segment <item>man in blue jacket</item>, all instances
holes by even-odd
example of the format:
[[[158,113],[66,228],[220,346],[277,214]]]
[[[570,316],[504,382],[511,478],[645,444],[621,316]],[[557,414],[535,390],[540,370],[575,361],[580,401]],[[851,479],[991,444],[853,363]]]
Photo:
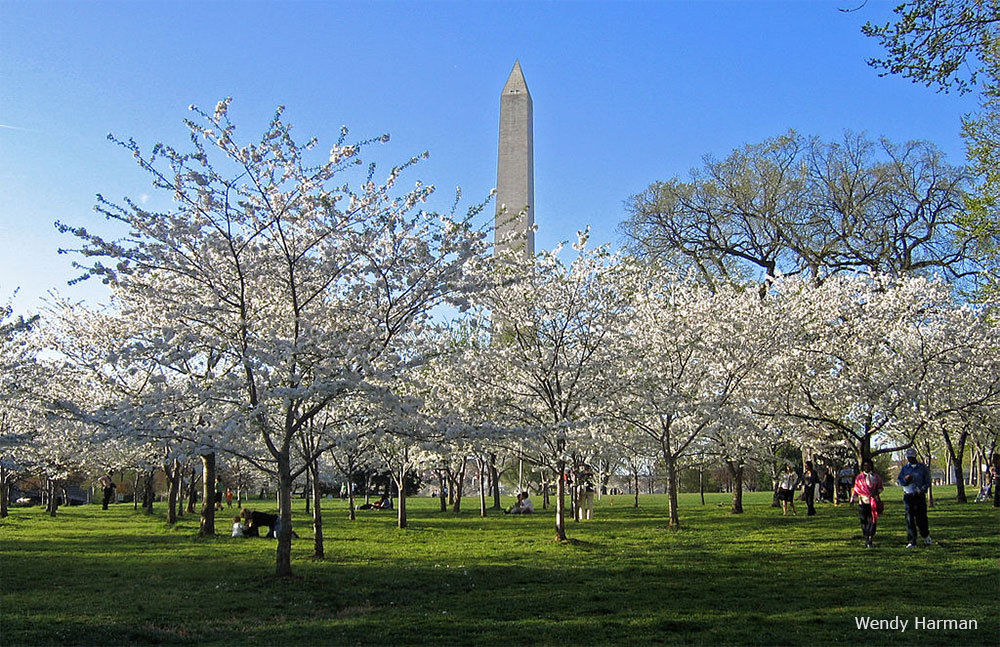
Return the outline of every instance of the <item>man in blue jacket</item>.
[[[916,546],[918,529],[925,545],[930,545],[932,541],[929,535],[927,511],[926,493],[930,485],[930,475],[928,467],[917,460],[917,454],[915,449],[911,448],[906,451],[907,463],[901,468],[897,481],[904,491],[903,499],[908,542],[907,548],[912,548]]]

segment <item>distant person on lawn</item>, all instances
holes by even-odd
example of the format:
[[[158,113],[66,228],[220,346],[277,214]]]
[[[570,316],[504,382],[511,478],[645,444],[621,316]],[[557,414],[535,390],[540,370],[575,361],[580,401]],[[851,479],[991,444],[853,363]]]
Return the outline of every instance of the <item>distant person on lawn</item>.
[[[799,478],[790,463],[786,462],[783,473],[779,476],[778,483],[778,499],[781,503],[784,517],[786,515],[790,506],[793,515],[797,515],[794,504],[794,493],[796,489]]]
[[[214,501],[216,510],[222,510],[224,505],[222,505],[224,494],[224,490],[222,481],[221,477],[217,477],[215,485],[215,501]]]
[[[883,484],[881,478],[874,470],[873,463],[869,458],[862,462],[861,471],[856,477],[850,501],[857,499],[859,504],[859,515],[862,532],[866,542],[866,547],[874,548],[873,540],[877,527],[877,521],[882,504],[879,496],[883,489]]]
[[[591,467],[585,463],[578,475],[578,495],[579,499],[578,504],[578,520],[591,520],[593,517],[593,511],[595,491],[595,477]]]
[[[929,535],[926,494],[931,484],[930,474],[927,466],[918,461],[916,450],[911,448],[906,451],[907,463],[902,466],[896,482],[903,487],[903,499],[908,542],[907,548],[912,548],[916,546],[918,530],[924,544],[929,545],[933,542]]]
[[[232,537],[245,537],[244,531],[245,529],[241,521],[241,517],[237,516],[233,518]]]
[[[390,510],[394,508],[390,497],[387,493],[382,495],[380,499],[374,503],[367,503],[358,507],[359,510],[377,509],[378,510]]]
[[[834,498],[835,480],[831,469],[827,469],[824,477],[820,485],[820,500],[832,503],[834,502]]]
[[[275,527],[277,525],[278,515],[242,508],[241,515],[245,522],[244,534],[248,537],[260,537],[259,531],[261,527],[268,527],[268,531],[267,535],[273,536]]]
[[[529,514],[534,512],[534,507],[526,490],[517,494],[517,501],[504,513],[511,514]]]
[[[103,495],[102,508],[103,510],[107,510],[108,506],[115,494],[116,490],[116,486],[111,477],[110,473],[103,476],[99,479],[99,485],[101,486]]]
[[[803,483],[803,490],[802,494],[807,506],[807,515],[812,516],[816,514],[815,507],[815,501],[816,487],[819,482],[819,479],[814,469],[811,461],[805,461],[805,470],[802,477]]]

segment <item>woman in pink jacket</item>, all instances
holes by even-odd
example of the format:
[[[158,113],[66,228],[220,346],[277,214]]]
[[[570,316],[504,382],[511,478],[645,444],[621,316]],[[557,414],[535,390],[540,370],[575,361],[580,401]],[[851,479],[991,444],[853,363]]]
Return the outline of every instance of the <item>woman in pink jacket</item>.
[[[883,484],[879,475],[874,470],[872,460],[863,460],[861,467],[861,472],[857,475],[852,492],[851,502],[857,499],[859,503],[859,516],[861,523],[861,529],[866,541],[866,547],[873,548],[873,539],[876,532],[878,517],[882,506],[879,495],[883,489]]]

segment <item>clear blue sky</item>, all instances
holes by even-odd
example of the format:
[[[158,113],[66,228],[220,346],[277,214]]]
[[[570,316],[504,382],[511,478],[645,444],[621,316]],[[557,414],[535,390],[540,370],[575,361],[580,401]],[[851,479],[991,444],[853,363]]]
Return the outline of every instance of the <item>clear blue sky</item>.
[[[53,229],[56,220],[99,230],[103,226],[92,211],[96,192],[113,199],[150,193],[149,181],[125,152],[104,139],[108,132],[135,139],[147,150],[159,140],[183,146],[189,103],[211,109],[220,98],[233,96],[232,116],[246,137],[258,136],[275,106],[283,103],[300,136],[319,136],[321,145],[331,145],[343,123],[359,138],[391,132],[392,140],[379,157],[393,163],[428,149],[432,157],[408,175],[439,187],[434,209],[447,210],[459,185],[468,203],[486,196],[495,184],[499,94],[514,61],[520,59],[534,103],[537,248],[549,248],[589,223],[598,242],[616,243],[625,199],[655,180],[685,175],[706,154],[722,156],[738,146],[794,130],[831,140],[849,129],[901,141],[924,138],[940,146],[954,165],[964,161],[959,116],[976,108],[975,96],[942,95],[899,78],[879,78],[864,60],[880,53],[877,43],[859,33],[864,21],[887,22],[896,3],[872,0],[853,14],[837,10],[861,4],[860,0],[515,2],[466,1],[392,2],[19,2],[0,0],[0,302],[20,285],[17,310],[36,310],[39,297],[52,287],[72,298],[99,299],[100,289],[65,286],[75,272],[57,248],[75,243]]]

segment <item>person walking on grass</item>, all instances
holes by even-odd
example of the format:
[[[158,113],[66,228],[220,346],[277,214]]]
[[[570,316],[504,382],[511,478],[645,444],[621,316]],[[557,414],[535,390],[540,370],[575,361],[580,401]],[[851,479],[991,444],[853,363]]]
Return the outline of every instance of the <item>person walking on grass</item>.
[[[111,474],[109,473],[99,478],[99,484],[102,489],[103,498],[102,503],[102,509],[107,510],[108,506],[115,494],[116,490],[116,486],[112,479]]]
[[[214,502],[216,510],[223,510],[223,505],[222,505],[224,494],[224,488],[221,476],[217,477],[215,485],[215,500]]]
[[[902,466],[896,482],[903,487],[903,500],[908,541],[907,548],[913,548],[917,545],[918,530],[924,544],[929,545],[933,542],[929,535],[926,494],[931,482],[929,470],[926,465],[918,461],[916,450],[911,448],[906,451],[907,463]]]
[[[785,462],[784,471],[779,477],[778,490],[778,498],[781,503],[783,512],[783,516],[786,516],[790,507],[793,515],[797,515],[794,504],[794,494],[799,478],[797,474],[789,463]]]
[[[592,520],[593,516],[593,511],[595,491],[595,479],[594,474],[591,468],[588,464],[584,464],[578,475],[578,495],[579,499],[578,504],[578,520]]]
[[[814,469],[811,461],[805,461],[805,470],[802,477],[803,483],[803,490],[802,494],[807,506],[807,516],[812,516],[816,514],[815,507],[815,501],[816,487],[819,482],[819,479]]]
[[[877,527],[877,520],[882,508],[882,503],[879,495],[883,489],[882,479],[874,470],[873,462],[869,459],[862,461],[861,472],[856,477],[850,500],[853,504],[856,498],[859,504],[859,516],[861,524],[862,533],[865,539],[867,548],[874,548],[873,541]]]

